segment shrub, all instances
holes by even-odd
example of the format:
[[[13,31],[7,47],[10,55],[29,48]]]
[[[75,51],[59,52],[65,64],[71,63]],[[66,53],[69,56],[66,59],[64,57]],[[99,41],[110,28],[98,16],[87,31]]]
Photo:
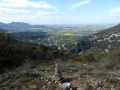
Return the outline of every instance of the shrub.
[[[26,59],[34,60],[36,61],[51,60],[54,58],[59,58],[64,57],[64,52],[57,50],[55,50],[49,47],[45,46],[39,46],[25,42],[24,42],[17,40],[16,39],[16,38],[8,34],[4,33],[0,33],[0,73],[5,71],[3,70],[6,69],[11,69],[18,66],[22,65]]]
[[[99,63],[101,63],[105,66],[102,66],[108,69],[119,69],[120,67],[120,49],[117,50],[113,51],[112,51],[108,53],[106,53],[102,55],[100,55],[98,59],[99,59]]]
[[[88,52],[80,56],[75,57],[74,59],[75,61],[88,62],[92,62],[96,61],[96,60],[92,53],[90,52]]]
[[[89,52],[83,55],[82,56],[82,60],[86,62],[94,62],[95,60],[95,58],[91,52]]]
[[[78,56],[73,59],[76,61],[82,61],[82,60],[81,56]]]

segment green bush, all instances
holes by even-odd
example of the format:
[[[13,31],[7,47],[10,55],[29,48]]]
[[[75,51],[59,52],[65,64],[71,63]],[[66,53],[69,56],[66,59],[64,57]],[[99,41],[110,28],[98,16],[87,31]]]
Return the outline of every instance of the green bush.
[[[82,60],[81,56],[78,56],[73,59],[76,61],[82,61]]]
[[[89,52],[83,55],[82,56],[82,60],[86,62],[94,62],[95,60],[95,58],[91,52]]]
[[[92,53],[90,52],[88,52],[80,56],[75,57],[74,59],[75,61],[88,62],[92,62],[96,61],[96,60]]]

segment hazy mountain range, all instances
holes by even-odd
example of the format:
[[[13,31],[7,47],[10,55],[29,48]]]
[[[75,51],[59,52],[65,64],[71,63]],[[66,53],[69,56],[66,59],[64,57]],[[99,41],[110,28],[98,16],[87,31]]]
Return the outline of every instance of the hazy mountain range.
[[[6,24],[1,22],[0,23],[0,27],[8,31],[9,32],[17,32],[25,30],[26,31],[30,29],[28,28],[44,28],[48,26],[43,25],[32,25],[28,23],[20,22],[14,22]]]

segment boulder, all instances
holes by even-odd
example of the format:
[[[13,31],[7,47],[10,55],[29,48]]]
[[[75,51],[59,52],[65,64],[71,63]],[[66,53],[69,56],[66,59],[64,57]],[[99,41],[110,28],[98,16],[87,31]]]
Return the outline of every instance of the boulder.
[[[60,83],[60,88],[62,88],[64,90],[72,90],[72,85],[69,83]]]
[[[77,90],[85,90],[87,89],[83,88],[79,87],[81,88],[77,88]]]

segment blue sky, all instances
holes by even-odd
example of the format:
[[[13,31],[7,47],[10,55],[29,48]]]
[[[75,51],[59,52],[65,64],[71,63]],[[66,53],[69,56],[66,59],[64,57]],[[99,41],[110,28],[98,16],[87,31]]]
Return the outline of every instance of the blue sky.
[[[2,22],[9,23],[14,21],[19,22],[27,22],[33,24],[99,24],[120,23],[120,0],[0,0],[0,22]]]

